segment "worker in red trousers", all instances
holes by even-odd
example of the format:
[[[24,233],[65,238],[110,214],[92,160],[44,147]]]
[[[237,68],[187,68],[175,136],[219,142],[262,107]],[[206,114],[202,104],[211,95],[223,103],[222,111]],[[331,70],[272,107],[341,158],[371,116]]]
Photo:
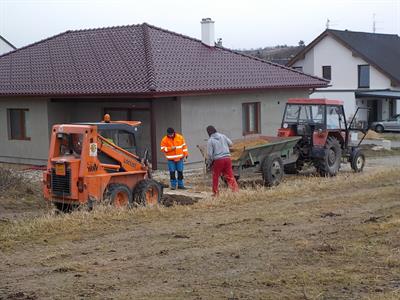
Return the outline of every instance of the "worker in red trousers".
[[[209,138],[207,144],[207,164],[212,167],[213,179],[213,195],[216,196],[218,195],[218,190],[219,178],[222,174],[226,180],[228,185],[232,191],[237,192],[239,189],[232,170],[232,166],[229,147],[233,145],[232,141],[226,136],[224,134],[218,133],[214,126],[211,125],[206,128]]]

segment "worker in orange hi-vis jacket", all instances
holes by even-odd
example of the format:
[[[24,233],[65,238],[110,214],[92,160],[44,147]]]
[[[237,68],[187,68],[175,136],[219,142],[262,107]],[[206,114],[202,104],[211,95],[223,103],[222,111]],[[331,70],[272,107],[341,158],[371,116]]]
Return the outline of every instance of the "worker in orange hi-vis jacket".
[[[188,157],[188,149],[183,136],[175,132],[174,128],[167,128],[167,135],[162,139],[161,144],[161,150],[165,155],[168,161],[168,167],[170,174],[170,189],[186,189],[184,185],[183,179],[183,175],[184,161],[186,161]],[[178,179],[176,179],[176,171],[178,174]]]

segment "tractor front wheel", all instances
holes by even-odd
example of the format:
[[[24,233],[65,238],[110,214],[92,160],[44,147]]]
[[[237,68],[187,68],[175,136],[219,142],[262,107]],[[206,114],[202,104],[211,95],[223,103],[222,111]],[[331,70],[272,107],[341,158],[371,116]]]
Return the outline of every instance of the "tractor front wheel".
[[[356,173],[361,172],[362,172],[365,165],[365,155],[363,154],[361,149],[355,149],[351,154],[350,159],[351,167]]]
[[[137,184],[134,190],[134,200],[137,204],[145,206],[151,206],[162,203],[161,202],[162,192],[162,189],[160,185],[157,181],[150,179],[144,179]]]
[[[269,186],[274,186],[279,185],[283,177],[284,171],[283,164],[281,158],[276,156],[271,156],[273,157],[267,157],[264,161],[262,165],[262,173],[263,177],[264,185]]]
[[[342,152],[340,142],[334,137],[328,137],[325,147],[325,153],[323,158],[315,160],[314,164],[318,172],[322,176],[336,176],[340,168]]]
[[[132,194],[130,190],[126,185],[122,184],[109,184],[105,193],[104,198],[105,198],[107,203],[116,207],[131,207],[132,203]]]

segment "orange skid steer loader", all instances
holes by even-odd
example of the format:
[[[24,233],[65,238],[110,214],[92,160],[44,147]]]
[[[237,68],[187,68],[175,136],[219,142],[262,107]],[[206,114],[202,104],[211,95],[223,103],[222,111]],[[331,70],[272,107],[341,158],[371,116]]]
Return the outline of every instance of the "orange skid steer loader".
[[[90,210],[96,202],[101,202],[119,207],[130,207],[134,205],[153,205],[161,202],[162,186],[151,178],[150,168],[147,159],[147,150],[142,158],[130,152],[137,152],[136,135],[141,123],[136,121],[105,121],[107,122],[76,124],[54,125],[52,129],[47,169],[43,175],[43,185],[44,197],[48,202],[53,202],[57,209],[63,211],[70,211],[76,206],[86,205]]]

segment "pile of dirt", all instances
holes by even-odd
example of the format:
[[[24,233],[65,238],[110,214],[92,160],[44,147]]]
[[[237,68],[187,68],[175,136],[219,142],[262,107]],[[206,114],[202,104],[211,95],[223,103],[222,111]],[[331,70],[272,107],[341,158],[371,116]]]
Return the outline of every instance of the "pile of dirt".
[[[195,203],[199,201],[199,198],[191,197],[183,195],[178,195],[164,194],[161,201],[164,206],[169,207],[176,205],[192,205]]]
[[[261,139],[252,139],[236,141],[232,147],[231,148],[231,160],[235,160],[239,159],[243,152],[246,148],[253,147],[269,143],[268,140],[259,138]]]
[[[365,139],[369,139],[376,140],[382,139],[382,135],[372,130],[368,130],[367,135],[366,133]]]

